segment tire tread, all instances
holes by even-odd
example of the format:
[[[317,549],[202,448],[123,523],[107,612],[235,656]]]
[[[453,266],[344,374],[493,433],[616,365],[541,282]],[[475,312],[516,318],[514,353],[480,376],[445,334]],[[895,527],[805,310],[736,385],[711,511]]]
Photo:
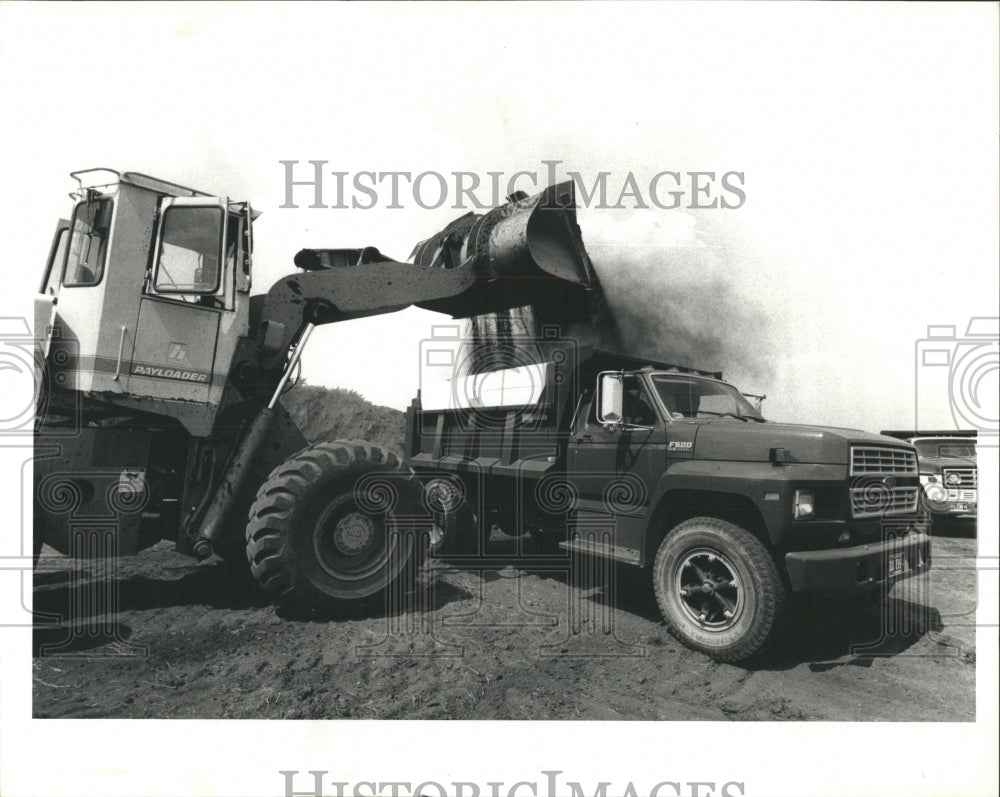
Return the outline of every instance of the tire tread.
[[[707,517],[696,517],[684,521],[669,531],[658,549],[653,568],[653,585],[657,603],[670,633],[689,648],[705,653],[714,659],[725,662],[739,662],[763,652],[774,642],[785,617],[788,601],[787,593],[772,555],[758,538],[739,526],[719,518]],[[710,530],[729,538],[745,551],[747,567],[760,576],[758,587],[760,591],[759,606],[764,615],[751,625],[751,632],[737,643],[727,648],[710,649],[691,640],[671,617],[665,591],[671,585],[659,577],[674,540],[681,534],[695,528],[702,530]]]
[[[259,489],[250,510],[246,534],[246,554],[252,574],[271,601],[283,609],[298,612],[329,608],[332,598],[313,585],[297,565],[290,538],[295,533],[297,522],[296,514],[308,499],[310,490],[317,481],[330,483],[371,470],[371,465],[380,465],[388,472],[404,476],[407,484],[414,486],[418,483],[412,470],[394,454],[364,441],[340,440],[316,443],[304,449],[277,467]]]

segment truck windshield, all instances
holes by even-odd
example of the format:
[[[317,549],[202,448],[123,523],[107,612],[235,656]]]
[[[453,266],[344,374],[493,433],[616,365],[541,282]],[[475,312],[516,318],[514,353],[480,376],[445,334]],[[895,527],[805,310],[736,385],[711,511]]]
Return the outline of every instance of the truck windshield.
[[[763,417],[740,393],[736,388],[721,382],[684,375],[664,374],[654,374],[651,379],[661,401],[669,416],[674,419],[695,418],[733,417],[763,421]]]
[[[932,439],[917,440],[913,442],[920,457],[945,457],[976,458],[975,442],[946,438]]]

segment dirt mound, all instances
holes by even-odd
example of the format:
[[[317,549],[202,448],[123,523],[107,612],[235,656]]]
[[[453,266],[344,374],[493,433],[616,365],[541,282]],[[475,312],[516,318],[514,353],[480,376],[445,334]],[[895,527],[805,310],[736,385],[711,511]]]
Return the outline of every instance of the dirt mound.
[[[402,455],[404,437],[405,419],[404,413],[398,410],[372,404],[354,390],[301,384],[282,397],[282,402],[303,434],[310,443],[339,439],[361,439],[382,445]]]

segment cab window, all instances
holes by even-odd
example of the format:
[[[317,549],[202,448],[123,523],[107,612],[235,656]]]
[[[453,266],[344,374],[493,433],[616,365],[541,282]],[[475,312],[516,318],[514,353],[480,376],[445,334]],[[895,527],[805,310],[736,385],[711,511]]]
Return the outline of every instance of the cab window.
[[[164,216],[154,286],[157,293],[195,294],[199,295],[216,293],[220,287],[222,250],[223,210],[218,207],[201,207],[176,206],[167,208]]]
[[[230,213],[228,218],[228,222],[226,236],[226,269],[235,272],[236,261],[240,234],[240,216]]]
[[[57,286],[61,283],[62,269],[66,259],[66,255],[70,234],[69,227],[63,227],[57,234],[52,253],[45,272],[45,281],[41,292],[51,295],[56,293]]]
[[[103,276],[110,232],[113,204],[110,199],[104,199],[78,203],[74,213],[63,280],[63,285],[67,287],[80,287],[98,285]]]
[[[650,398],[640,378],[634,374],[625,374],[623,388],[623,415],[622,422],[627,426],[655,426],[657,422],[657,415]],[[597,399],[590,402],[589,416],[587,422],[589,426],[597,426]]]
[[[633,376],[626,375],[624,382],[623,399],[623,420],[626,425],[651,426],[655,425],[657,416],[640,378]]]

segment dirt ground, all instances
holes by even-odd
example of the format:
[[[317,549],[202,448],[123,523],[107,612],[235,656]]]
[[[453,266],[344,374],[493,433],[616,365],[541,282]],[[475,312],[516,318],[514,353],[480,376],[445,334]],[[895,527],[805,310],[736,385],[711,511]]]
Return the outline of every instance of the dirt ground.
[[[539,570],[537,558],[478,570],[435,564],[423,572],[423,588],[407,611],[390,616],[365,610],[320,622],[281,618],[250,586],[229,580],[222,562],[194,563],[163,543],[139,556],[120,560],[112,573],[93,563],[76,564],[51,552],[35,576],[34,610],[63,618],[61,625],[39,618],[34,634],[33,711],[35,717],[695,720],[973,721],[975,717],[975,650],[976,542],[973,529],[936,529],[930,575],[896,584],[883,607],[842,609],[826,603],[797,604],[781,650],[749,667],[717,663],[682,646],[667,633],[647,584],[637,582],[637,570],[617,570],[592,561],[555,560]],[[498,556],[514,553],[522,541],[495,532],[490,551]]]

